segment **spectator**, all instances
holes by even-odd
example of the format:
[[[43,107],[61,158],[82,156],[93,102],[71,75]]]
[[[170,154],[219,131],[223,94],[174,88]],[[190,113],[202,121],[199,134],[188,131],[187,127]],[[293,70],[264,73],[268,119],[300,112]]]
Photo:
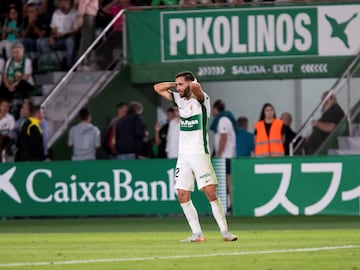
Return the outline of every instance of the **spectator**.
[[[15,42],[12,49],[12,58],[8,59],[6,63],[5,70],[3,78],[4,88],[0,96],[12,100],[15,94],[20,94],[22,99],[28,99],[30,90],[31,92],[34,88],[34,81],[32,77],[32,63],[30,59],[24,55],[24,48],[23,44],[19,42]]]
[[[111,19],[117,15],[122,9],[126,9],[129,7],[133,6],[130,1],[131,0],[112,0],[105,4],[101,9],[104,14],[108,15]],[[114,23],[113,28],[115,32],[121,33],[117,38],[122,40],[122,31],[123,33],[124,27],[124,16],[122,16]]]
[[[23,5],[24,9],[23,13],[26,14],[27,10],[27,6],[30,5],[34,5],[34,6],[36,9],[38,14],[43,15],[41,16],[46,16],[46,15],[49,11],[50,10],[49,5],[49,1],[47,0],[23,0]]]
[[[44,153],[43,138],[43,133],[42,129],[40,125],[43,118],[43,114],[42,110],[40,106],[30,106],[30,116],[23,125],[19,131],[17,142],[17,151],[15,157],[15,161],[45,161],[46,157]]]
[[[10,100],[2,99],[4,100],[0,100],[0,155],[0,161],[3,162],[5,161],[5,152],[6,148],[10,145],[11,141],[10,134],[11,130],[13,129],[15,125],[15,121],[13,116],[9,113],[10,104]]]
[[[10,7],[14,7],[21,13],[23,6],[23,0],[1,0],[0,7],[0,16],[1,18],[5,18],[8,14],[9,10]],[[22,14],[18,14],[20,15],[21,18],[22,16]]]
[[[317,149],[324,141],[328,137],[331,132],[335,130],[336,127],[345,115],[344,111],[342,109],[337,102],[335,95],[329,91],[325,91],[322,95],[321,99],[323,103],[322,104],[322,113],[321,118],[312,122],[313,127],[311,135],[306,139],[305,146],[305,150],[306,154],[314,154]]]
[[[7,59],[11,58],[12,52],[11,53],[13,44],[20,36],[22,28],[21,16],[19,16],[19,13],[14,5],[9,8],[9,12],[8,17],[5,18],[4,26],[2,28],[2,39],[0,43],[0,52],[4,52],[2,51],[5,50],[6,54],[5,53]]]
[[[100,147],[100,143],[101,139],[100,134],[100,130],[95,126],[91,122],[91,114],[87,108],[80,109],[79,115],[81,122],[71,128],[69,132],[68,142],[68,146],[73,148],[72,160],[96,160],[96,149]]]
[[[21,107],[20,112],[19,118],[15,123],[15,124],[14,128],[10,131],[9,136],[11,140],[10,145],[8,148],[7,155],[8,153],[7,160],[15,161],[14,160],[17,149],[16,144],[19,134],[20,131],[25,122],[27,121],[30,116],[30,103],[28,100],[24,100]]]
[[[289,155],[289,146],[292,140],[295,138],[296,134],[291,128],[292,121],[292,117],[290,113],[288,112],[283,112],[280,118],[283,122],[284,123],[285,141],[284,143],[285,155]]]
[[[21,33],[21,40],[20,40],[23,44],[25,48],[26,52],[35,51],[39,53],[38,46],[39,41],[40,43],[40,38],[43,38],[46,34],[48,30],[48,23],[43,15],[40,15],[35,3],[28,3],[25,8],[25,12],[26,16],[24,19],[24,23],[23,30]]]
[[[101,68],[106,69],[110,67],[114,62],[114,58],[113,54],[115,50],[120,50],[120,56],[122,56],[123,44],[124,17],[126,17],[123,15],[114,23],[111,35],[109,37],[105,42],[102,47],[100,51],[99,59],[101,59],[99,63],[100,63]],[[108,22],[116,16],[122,9],[126,9],[134,5],[130,4],[130,0],[112,0],[103,6],[101,10],[103,14],[111,18]]]
[[[117,158],[116,145],[116,125],[117,121],[121,119],[127,114],[128,108],[128,104],[124,102],[120,102],[117,106],[117,110],[116,115],[110,122],[105,133],[102,144],[103,148],[105,151],[109,159],[115,159]]]
[[[174,109],[173,107],[169,107],[166,112],[166,121],[163,125],[159,122],[156,123],[155,128],[155,144],[157,145],[158,149],[157,154],[157,158],[166,158],[167,156],[166,150],[167,144],[167,137],[169,126],[170,121],[175,117]]]
[[[16,141],[18,137],[20,131],[25,122],[27,121],[30,116],[30,107],[31,105],[29,101],[27,100],[25,100],[22,104],[20,111],[20,116],[16,122],[14,127],[11,131],[9,135],[12,140]]]
[[[20,131],[22,127],[27,120],[30,116],[30,108],[34,106],[28,101],[30,100],[24,100],[21,107],[20,112],[20,116],[18,120],[16,122],[14,127],[11,131],[9,136],[12,140],[16,142],[17,139]],[[43,140],[44,154],[48,159],[49,155],[49,151],[47,146],[48,136],[48,124],[44,116],[44,112],[43,110],[39,111],[43,114],[42,116],[42,120],[40,124],[40,126],[42,130]]]
[[[180,127],[179,129],[180,123],[180,119],[179,110],[177,106],[174,106],[174,117],[169,123],[168,131],[167,133],[166,152],[167,158],[176,158],[178,157],[179,147],[179,137]]]
[[[116,123],[116,148],[118,155],[118,159],[134,159],[139,157],[143,151],[142,147],[143,145],[143,140],[145,136],[145,126],[141,116],[143,112],[143,106],[141,103],[134,101],[129,104],[127,115],[125,116]]]
[[[142,142],[141,147],[141,151],[137,157],[139,159],[154,158],[153,145],[153,141],[150,137],[150,133],[145,124],[145,133]]]
[[[240,157],[244,157],[251,156],[254,150],[255,145],[254,144],[254,134],[249,132],[248,131],[248,121],[247,117],[242,116],[237,119],[237,120],[239,128],[238,131],[236,141],[237,156]]]
[[[53,49],[58,50],[66,49],[66,60],[67,68],[70,68],[73,64],[75,60],[75,37],[79,31],[77,24],[77,12],[72,8],[70,0],[58,0],[57,4],[57,8],[54,12],[52,16],[50,25],[51,31],[50,37],[44,37],[40,39],[38,44],[41,53],[45,53],[49,52]]]
[[[212,107],[212,113],[214,118],[211,124],[210,128],[214,133],[214,141],[215,155],[216,157],[225,158],[226,162],[226,173],[227,191],[229,198],[228,211],[231,212],[232,199],[232,195],[231,162],[231,158],[236,157],[236,134],[238,129],[236,120],[233,115],[230,111],[226,111],[225,102],[219,99],[215,101]]]
[[[81,27],[79,51],[79,58],[84,53],[91,44],[93,42],[95,34],[96,18],[99,8],[99,0],[77,0],[78,12],[78,26]],[[86,71],[86,70],[90,70],[89,64],[88,62],[88,58],[86,58],[83,63],[82,69]]]
[[[267,157],[282,156],[285,154],[284,145],[283,145],[285,138],[285,132],[284,128],[283,121],[277,118],[273,105],[269,103],[265,103],[262,108],[259,121],[255,125],[255,148],[254,155],[257,157]]]

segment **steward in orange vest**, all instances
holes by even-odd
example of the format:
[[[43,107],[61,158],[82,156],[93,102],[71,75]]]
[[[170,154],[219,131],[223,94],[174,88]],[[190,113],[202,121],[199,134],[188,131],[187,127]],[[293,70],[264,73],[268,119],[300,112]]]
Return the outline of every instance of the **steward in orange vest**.
[[[284,156],[285,152],[283,142],[283,121],[279,119],[274,118],[271,124],[268,133],[266,129],[266,125],[264,120],[258,121],[255,125],[255,148],[254,155],[257,157],[265,157]]]

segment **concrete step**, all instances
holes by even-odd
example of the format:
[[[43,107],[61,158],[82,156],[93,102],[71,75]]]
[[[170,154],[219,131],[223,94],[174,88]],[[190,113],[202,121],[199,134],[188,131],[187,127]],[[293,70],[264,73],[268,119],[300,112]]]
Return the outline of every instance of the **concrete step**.
[[[75,91],[80,91],[88,89],[89,86],[94,83],[99,81],[101,76],[105,73],[104,72],[92,71],[88,71],[84,72],[82,71],[78,71],[71,79],[71,88]],[[41,86],[41,91],[44,96],[47,96],[54,88],[56,84],[56,82],[51,82],[51,80],[50,79],[47,83],[43,83]]]
[[[34,77],[35,82],[39,85],[48,84],[54,84],[58,82],[66,73],[64,72],[50,72],[52,73],[40,74],[35,74]]]
[[[360,151],[360,136],[355,136],[357,137],[352,136],[352,137],[345,136],[341,136],[339,137],[338,138],[339,148],[342,149],[348,149],[352,150],[355,149],[359,149]]]
[[[41,85],[41,93],[45,96],[46,96],[53,90],[54,86],[54,84],[45,84]]]

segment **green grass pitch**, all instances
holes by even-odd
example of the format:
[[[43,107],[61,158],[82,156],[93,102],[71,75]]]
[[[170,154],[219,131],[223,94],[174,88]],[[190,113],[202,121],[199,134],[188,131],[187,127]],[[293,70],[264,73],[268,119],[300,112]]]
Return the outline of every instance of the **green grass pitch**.
[[[114,269],[152,269],[194,269],[198,270],[205,269],[245,269],[280,270],[284,269],[315,270],[329,269],[354,270],[360,269],[360,217],[328,217],[324,216],[308,217],[298,217],[228,218],[230,231],[237,234],[240,239],[236,242],[223,242],[213,217],[201,215],[200,219],[207,241],[203,243],[178,243],[182,239],[187,237],[191,234],[184,217],[129,217],[107,218],[51,219],[21,219],[0,221],[0,269],[48,270],[93,269],[107,270]]]

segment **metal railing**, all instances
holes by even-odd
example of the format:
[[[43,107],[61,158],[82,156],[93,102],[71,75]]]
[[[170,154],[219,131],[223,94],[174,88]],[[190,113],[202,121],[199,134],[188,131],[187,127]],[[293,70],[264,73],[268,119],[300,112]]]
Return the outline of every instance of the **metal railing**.
[[[49,134],[48,143],[48,147],[51,147],[67,128],[69,124],[76,116],[79,110],[88,103],[89,99],[99,93],[114,77],[119,71],[119,67],[123,67],[126,63],[126,51],[124,34],[123,32],[122,58],[111,69],[106,68],[101,70],[84,71],[80,71],[79,67],[84,63],[86,59],[90,59],[101,49],[101,45],[107,40],[111,38],[111,34],[113,34],[113,24],[124,15],[125,10],[122,9],[114,16],[110,22],[101,32],[74,64],[55,85],[49,94],[45,98],[41,105],[44,109],[46,118],[52,125]],[[76,88],[74,84],[84,82],[85,89]]]
[[[349,133],[351,136],[351,124],[352,120],[351,109],[357,102],[360,98],[360,84],[358,81],[355,83],[359,83],[359,87],[353,87],[353,78],[355,73],[359,72],[360,66],[360,50],[352,61],[346,69],[344,73],[339,77],[333,85],[324,99],[322,99],[310,114],[306,120],[299,129],[296,136],[293,139],[289,145],[289,155],[292,156],[299,151],[307,137],[308,133],[312,131],[312,123],[316,118],[317,114],[321,115],[321,110],[323,106],[328,99],[333,95],[337,98],[338,102],[344,109],[348,123],[349,129]]]

